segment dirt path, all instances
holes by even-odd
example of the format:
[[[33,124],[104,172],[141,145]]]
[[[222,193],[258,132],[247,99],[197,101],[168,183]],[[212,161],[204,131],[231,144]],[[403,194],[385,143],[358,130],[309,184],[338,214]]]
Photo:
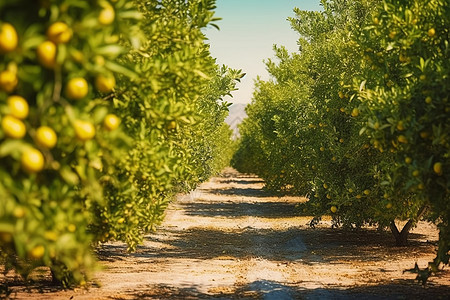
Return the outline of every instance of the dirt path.
[[[189,195],[181,197],[169,207],[165,221],[157,233],[148,236],[136,253],[128,254],[124,245],[119,243],[104,244],[98,251],[104,270],[99,272],[97,278],[103,285],[85,290],[64,291],[46,286],[48,275],[27,290],[21,285],[9,284],[15,299],[196,299],[200,298],[239,299],[417,299],[450,299],[450,272],[445,270],[439,278],[434,277],[426,287],[418,286],[414,280],[415,275],[402,271],[414,266],[415,261],[423,268],[432,258],[437,236],[437,230],[429,224],[421,223],[412,234],[411,246],[407,248],[394,247],[390,234],[379,233],[374,230],[355,232],[330,229],[330,222],[325,220],[314,230],[307,225],[311,217],[297,216],[294,205],[303,199],[290,197],[273,197],[262,191],[263,183],[259,178],[242,175],[228,168],[223,176],[214,178]]]

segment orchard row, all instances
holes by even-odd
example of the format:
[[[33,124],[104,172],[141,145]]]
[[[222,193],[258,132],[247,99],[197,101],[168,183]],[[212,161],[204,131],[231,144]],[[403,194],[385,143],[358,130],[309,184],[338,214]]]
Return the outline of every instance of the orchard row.
[[[323,0],[323,12],[311,12],[296,10],[296,17],[291,19],[291,25],[300,35],[299,52],[290,54],[282,47],[275,47],[277,61],[269,60],[266,65],[273,79],[257,82],[253,101],[247,108],[248,117],[240,127],[241,137],[240,146],[232,162],[240,171],[256,173],[264,178],[269,189],[307,195],[309,200],[301,209],[315,216],[313,224],[324,214],[331,214],[335,225],[358,227],[368,224],[391,228],[398,244],[405,244],[410,228],[422,217],[435,222],[440,230],[437,258],[421,274],[423,280],[442,265],[449,263],[450,237],[450,172],[450,101],[450,66],[449,47],[450,9],[449,0],[391,0],[351,1]],[[408,220],[404,228],[399,231],[394,220]]]
[[[231,131],[224,123],[228,104],[221,99],[231,92],[242,75],[239,71],[217,66],[210,53],[201,29],[213,22],[214,0],[173,1],[121,0],[73,1],[69,0],[37,1],[0,1],[0,260],[6,271],[13,269],[26,278],[38,266],[49,266],[54,278],[66,285],[85,284],[95,267],[92,245],[113,240],[125,241],[131,251],[142,241],[144,234],[154,230],[163,217],[164,210],[177,193],[190,190],[226,165],[231,156]]]

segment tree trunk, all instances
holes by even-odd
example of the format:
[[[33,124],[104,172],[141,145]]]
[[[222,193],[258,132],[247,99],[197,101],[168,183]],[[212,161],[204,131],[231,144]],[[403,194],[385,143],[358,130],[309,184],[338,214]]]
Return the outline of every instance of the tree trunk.
[[[390,222],[390,227],[391,231],[395,238],[397,247],[398,246],[405,246],[407,245],[409,232],[412,227],[413,223],[411,219],[404,225],[403,230],[399,231],[394,221]]]
[[[409,232],[413,226],[413,220],[410,219],[403,227],[404,228],[400,231],[399,231],[395,223],[395,221],[391,221],[390,226],[391,231],[395,238],[397,247],[398,246],[407,246]],[[419,210],[417,219],[419,220],[426,210],[426,206],[424,206]]]

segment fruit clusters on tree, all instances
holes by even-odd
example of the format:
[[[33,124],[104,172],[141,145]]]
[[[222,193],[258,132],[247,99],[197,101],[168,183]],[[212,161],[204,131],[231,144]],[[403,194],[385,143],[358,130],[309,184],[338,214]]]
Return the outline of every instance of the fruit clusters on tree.
[[[191,189],[225,166],[226,159],[217,156],[225,152],[231,158],[231,130],[223,122],[227,112],[227,104],[220,99],[231,92],[242,74],[238,71],[218,67],[210,55],[201,29],[217,19],[213,18],[214,0],[173,1],[107,0],[89,1],[49,0],[35,1],[0,1],[0,260],[6,271],[13,269],[25,277],[37,266],[49,266],[55,278],[66,285],[85,284],[95,267],[92,246],[100,242],[119,240],[126,242],[131,250],[162,220],[164,209],[178,192]]]
[[[398,244],[405,244],[410,228],[423,216],[437,223],[440,231],[438,256],[425,273],[435,272],[440,264],[449,262],[450,237],[449,216],[450,210],[449,187],[449,127],[450,105],[448,101],[449,89],[449,25],[450,6],[447,0],[433,0],[425,2],[416,0],[350,1],[324,0],[322,12],[309,12],[296,9],[296,18],[291,18],[291,25],[300,35],[299,52],[290,54],[282,47],[275,48],[278,61],[268,60],[267,66],[273,80],[258,82],[252,103],[247,108],[248,117],[240,128],[242,139],[233,161],[235,166],[242,171],[256,173],[266,180],[268,188],[308,195],[309,201],[301,207],[318,219],[324,214],[331,214],[336,225],[355,227],[370,224],[391,228]],[[394,220],[408,220],[403,230],[398,230]]]

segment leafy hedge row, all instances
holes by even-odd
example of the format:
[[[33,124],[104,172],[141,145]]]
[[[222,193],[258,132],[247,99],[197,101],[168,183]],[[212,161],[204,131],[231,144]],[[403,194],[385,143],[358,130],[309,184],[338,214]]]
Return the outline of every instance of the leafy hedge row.
[[[267,67],[272,77],[271,81],[258,81],[253,101],[247,108],[248,117],[240,127],[241,138],[240,146],[233,159],[233,165],[241,171],[256,173],[264,178],[269,189],[307,195],[310,200],[301,208],[315,216],[315,222],[324,214],[331,214],[336,225],[355,227],[370,224],[391,228],[398,244],[406,244],[408,231],[422,216],[438,224],[440,232],[439,247],[436,258],[422,274],[424,279],[442,264],[449,264],[450,237],[449,160],[450,150],[449,127],[450,105],[448,100],[449,90],[449,24],[450,6],[447,0],[420,1],[416,0],[352,1],[322,0],[322,12],[309,12],[296,9],[296,18],[290,19],[293,29],[300,34],[299,51],[290,54],[282,47],[275,47],[277,61],[267,60]],[[394,220],[408,220],[403,229],[399,231]]]
[[[37,1],[0,1],[0,219],[0,260],[6,271],[14,269],[25,278],[37,266],[49,266],[56,280],[66,285],[85,284],[95,267],[92,246],[100,242],[118,240],[126,242],[130,250],[135,249],[145,234],[154,229],[163,217],[164,210],[177,193],[187,191],[220,170],[231,156],[230,144],[231,130],[223,124],[228,108],[222,97],[230,93],[243,74],[238,71],[216,66],[201,29],[216,20],[213,15],[214,0],[168,1],[114,0],[80,1],[67,0]]]

